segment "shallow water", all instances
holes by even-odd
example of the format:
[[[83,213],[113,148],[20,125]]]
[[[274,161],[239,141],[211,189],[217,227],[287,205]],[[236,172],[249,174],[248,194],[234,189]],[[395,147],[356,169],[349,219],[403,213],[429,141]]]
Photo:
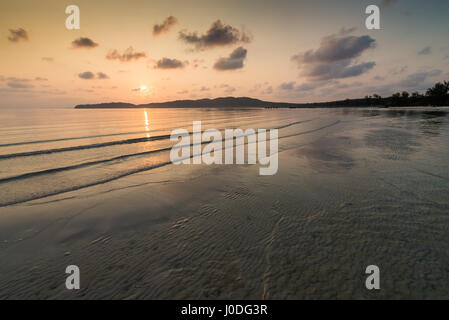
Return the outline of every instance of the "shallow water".
[[[292,299],[347,298],[449,298],[449,199],[447,195],[449,190],[449,109],[401,108],[397,109],[251,109],[219,110],[215,109],[59,110],[4,111],[0,118],[0,298],[256,298]],[[201,120],[203,128],[279,128],[279,170],[275,176],[259,176],[258,165],[172,165],[169,161],[169,150],[173,143],[167,138],[173,128],[184,128],[191,132],[194,120]],[[82,290],[76,293],[65,290],[63,269],[69,264],[79,264],[84,280]],[[381,291],[368,291],[365,287],[365,267],[372,264],[379,265],[381,272]]]

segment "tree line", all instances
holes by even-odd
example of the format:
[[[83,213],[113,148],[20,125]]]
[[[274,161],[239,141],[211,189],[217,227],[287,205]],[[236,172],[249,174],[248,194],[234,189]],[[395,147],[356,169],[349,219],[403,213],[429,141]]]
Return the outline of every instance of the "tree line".
[[[424,94],[418,92],[414,92],[410,93],[406,91],[394,93],[392,96],[383,98],[375,93],[373,96],[366,96],[364,99],[365,105],[373,106],[377,105],[382,106],[449,106],[449,81],[445,81],[443,82],[438,82],[432,87],[426,90]]]

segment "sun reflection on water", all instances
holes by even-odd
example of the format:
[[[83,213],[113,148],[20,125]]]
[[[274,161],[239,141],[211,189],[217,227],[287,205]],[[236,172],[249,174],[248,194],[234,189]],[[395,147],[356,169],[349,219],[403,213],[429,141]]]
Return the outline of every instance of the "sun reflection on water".
[[[148,114],[146,110],[144,110],[144,122],[146,134],[147,139],[148,138],[150,138],[150,134],[149,121]]]

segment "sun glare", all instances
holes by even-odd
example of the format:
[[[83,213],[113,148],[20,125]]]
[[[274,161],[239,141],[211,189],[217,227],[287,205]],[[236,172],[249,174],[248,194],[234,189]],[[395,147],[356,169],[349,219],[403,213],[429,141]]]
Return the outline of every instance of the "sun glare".
[[[142,92],[147,91],[147,87],[145,85],[141,85],[140,87],[140,91]]]

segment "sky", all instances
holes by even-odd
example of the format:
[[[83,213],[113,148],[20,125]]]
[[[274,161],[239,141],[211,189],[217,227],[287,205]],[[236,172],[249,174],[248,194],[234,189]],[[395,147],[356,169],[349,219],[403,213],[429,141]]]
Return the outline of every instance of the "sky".
[[[2,0],[0,6],[0,107],[72,107],[77,104],[119,101],[138,104],[184,99],[196,99],[229,96],[247,96],[269,101],[302,102],[330,101],[376,94],[386,96],[398,91],[422,91],[439,81],[449,80],[449,0],[322,0],[168,0],[162,1],[126,0],[41,0]],[[371,4],[380,6],[381,30],[368,30],[365,26],[365,8]],[[80,10],[80,30],[66,29],[66,8],[70,5],[77,5]]]

